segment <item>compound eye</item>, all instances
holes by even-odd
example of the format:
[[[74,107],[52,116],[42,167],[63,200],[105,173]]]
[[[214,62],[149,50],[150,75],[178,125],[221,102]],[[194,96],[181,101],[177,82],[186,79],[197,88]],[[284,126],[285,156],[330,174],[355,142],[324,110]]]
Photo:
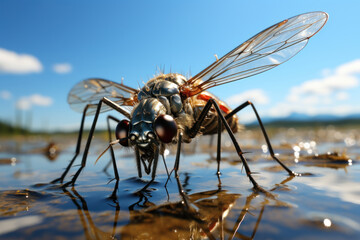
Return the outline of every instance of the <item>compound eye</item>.
[[[169,115],[161,115],[155,120],[153,128],[154,127],[155,132],[160,140],[164,143],[170,143],[177,133],[177,126],[175,121],[173,117]]]
[[[121,145],[126,147],[129,146],[128,134],[129,132],[130,124],[128,120],[123,120],[119,122],[116,128],[115,133],[117,139],[121,141],[119,142]]]

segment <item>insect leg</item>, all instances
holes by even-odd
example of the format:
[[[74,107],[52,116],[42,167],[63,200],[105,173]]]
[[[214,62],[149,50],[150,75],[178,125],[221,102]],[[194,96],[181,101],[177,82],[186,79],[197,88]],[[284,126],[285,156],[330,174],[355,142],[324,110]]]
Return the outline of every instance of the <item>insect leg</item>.
[[[83,168],[85,167],[88,153],[95,129],[99,114],[100,114],[101,107],[103,103],[104,103],[112,108],[117,111],[127,116],[128,112],[120,106],[112,101],[104,97],[104,98],[100,100],[97,106],[96,112],[94,116],[93,122],[91,127],[87,141],[83,155],[81,165],[80,167],[73,177],[72,180],[63,185],[65,187],[70,185],[74,185]],[[113,167],[116,168],[116,165]]]
[[[108,136],[109,142],[110,144],[113,140],[112,139],[112,134],[110,126],[110,120],[112,120],[119,124],[120,120],[110,115],[108,115],[107,118],[107,124]],[[106,172],[108,168],[111,164],[111,163],[115,161],[115,156],[114,151],[112,145],[110,145],[110,149],[111,159],[106,165],[103,170],[104,171]],[[117,175],[116,173],[115,176]]]
[[[161,144],[160,147],[160,153],[162,157],[163,162],[166,170],[167,175],[169,178],[169,173],[166,162],[165,151],[166,149],[164,144]]]
[[[83,130],[86,114],[87,111],[90,106],[93,106],[91,105],[86,105],[86,106],[83,111],[81,123],[79,132],[78,137],[75,153],[74,157],[72,159],[63,173],[60,178],[54,179],[56,180],[51,181],[51,183],[55,183],[58,182],[62,183],[64,179],[74,162],[80,151],[82,135],[83,134]]]
[[[138,173],[138,177],[141,178],[142,178],[142,173],[141,169],[140,156],[139,150],[136,146],[135,148],[136,162]]]
[[[155,154],[152,173],[151,180],[140,190],[136,192],[141,192],[145,190],[152,184],[155,179],[156,175],[156,171],[159,157],[159,148],[157,148],[155,152]],[[138,149],[137,152],[138,154]]]
[[[157,147],[155,151],[155,155],[153,164],[152,177],[152,182],[155,178],[156,176],[156,172],[159,156],[159,148]]]
[[[251,101],[247,101],[238,107],[233,110],[232,112],[228,113],[225,117],[225,119],[229,119],[230,118],[235,114],[244,108],[250,105],[252,108],[254,112],[256,117],[259,124],[264,137],[270,154],[273,159],[279,164],[287,171],[289,175],[294,176],[300,175],[291,170],[276,157],[271,144],[268,136],[266,132],[265,128],[257,111],[255,107]]]
[[[113,192],[109,198],[116,199],[116,191],[118,187],[119,181],[120,180],[117,167],[115,156],[112,144],[111,143],[110,145],[110,151],[111,159],[104,168],[103,171],[107,171],[107,169],[110,165],[112,163],[114,171],[115,178],[114,178],[116,181]],[[110,125],[110,120],[112,120],[119,124],[120,120],[110,115],[108,115],[107,118],[107,124],[109,141],[110,143],[112,142],[112,135]]]
[[[167,185],[167,184],[170,179],[170,177],[173,171],[175,171],[175,177],[178,178],[178,173],[180,157],[181,147],[182,138],[183,134],[181,131],[178,135],[178,140],[177,147],[176,158],[174,163],[174,167],[173,168],[168,176],[167,180],[165,184],[165,189]]]
[[[243,155],[243,153],[237,141],[236,140],[235,136],[226,120],[221,111],[218,105],[215,100],[211,98],[204,107],[197,120],[189,131],[189,136],[193,138],[194,137],[195,137],[199,130],[203,121],[208,113],[212,105],[213,106],[214,106],[217,113],[220,118],[221,121],[229,135],[233,143],[238,155],[240,158],[244,166],[247,175],[250,181],[252,182],[254,189],[266,192],[266,191],[261,188],[254,179],[251,174],[250,168],[249,167],[247,161]],[[218,127],[219,129],[223,126],[219,125]],[[219,147],[219,142],[218,145]]]
[[[217,135],[218,133],[217,151],[217,174],[219,177],[221,173],[220,172],[220,168],[221,152],[221,132],[222,128],[221,119],[219,115],[218,118],[218,127],[217,125],[218,130]],[[219,180],[220,182],[220,177]]]
[[[175,176],[177,178],[179,178],[178,172],[179,166],[180,157],[181,147],[182,138],[183,134],[180,132],[178,136],[178,141],[177,150],[175,162],[174,166]]]

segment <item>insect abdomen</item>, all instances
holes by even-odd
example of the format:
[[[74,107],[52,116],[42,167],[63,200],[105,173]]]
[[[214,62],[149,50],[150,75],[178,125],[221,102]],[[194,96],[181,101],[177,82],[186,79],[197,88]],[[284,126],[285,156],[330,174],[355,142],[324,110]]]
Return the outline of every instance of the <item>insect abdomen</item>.
[[[203,92],[193,97],[193,98],[194,119],[197,119],[201,112],[203,108],[206,104],[210,98],[214,99],[217,103],[220,109],[224,116],[232,111],[230,107],[226,104],[213,95],[208,92]],[[218,117],[216,116],[218,116],[214,108],[215,107],[212,107],[209,112],[202,125],[201,129],[201,133],[204,135],[213,134],[217,133]],[[227,120],[227,121],[231,129],[234,133],[238,131],[239,130],[238,119],[237,115],[236,114]]]

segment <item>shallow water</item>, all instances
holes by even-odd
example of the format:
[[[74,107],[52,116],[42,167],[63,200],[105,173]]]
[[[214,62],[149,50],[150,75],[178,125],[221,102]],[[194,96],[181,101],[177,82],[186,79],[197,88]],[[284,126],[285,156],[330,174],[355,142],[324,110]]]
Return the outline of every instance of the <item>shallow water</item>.
[[[105,239],[109,238],[124,239],[257,239],[360,239],[360,167],[358,163],[360,152],[359,134],[353,130],[331,132],[328,128],[324,137],[323,132],[301,132],[293,130],[283,131],[273,134],[272,139],[280,159],[295,172],[312,174],[308,176],[290,177],[268,156],[266,147],[257,138],[258,134],[247,131],[238,136],[245,151],[250,151],[246,155],[255,179],[269,194],[259,193],[254,191],[230,142],[224,137],[220,181],[215,173],[217,168],[215,147],[208,147],[209,138],[203,137],[185,147],[181,157],[179,183],[173,175],[165,188],[167,176],[163,163],[159,161],[156,181],[145,190],[140,191],[151,178],[138,179],[133,151],[116,148],[116,158],[121,180],[117,192],[117,199],[110,198],[115,182],[108,183],[114,176],[111,166],[106,172],[102,171],[110,158],[108,152],[94,165],[96,159],[106,147],[106,143],[96,139],[92,145],[87,165],[73,188],[62,188],[60,184],[49,184],[50,181],[60,176],[74,152],[76,139],[60,141],[61,153],[50,161],[42,151],[46,145],[44,141],[16,142],[1,141],[0,166],[0,239]],[[175,152],[172,148],[166,162],[169,168],[173,166]],[[78,168],[73,166],[66,181]],[[327,152],[335,152],[339,155],[327,155]],[[82,157],[78,157],[77,165]]]

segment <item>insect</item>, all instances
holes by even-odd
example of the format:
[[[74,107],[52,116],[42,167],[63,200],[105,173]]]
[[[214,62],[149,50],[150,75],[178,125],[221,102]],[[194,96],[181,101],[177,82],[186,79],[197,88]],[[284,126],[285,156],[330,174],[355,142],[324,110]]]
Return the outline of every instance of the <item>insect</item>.
[[[164,157],[164,152],[168,144],[177,144],[177,150],[174,168],[175,176],[178,177],[181,144],[188,143],[198,135],[217,134],[218,138],[217,150],[218,174],[220,173],[221,133],[224,129],[228,133],[243,164],[247,175],[255,190],[262,190],[252,176],[251,171],[240,147],[234,135],[238,130],[238,118],[236,113],[248,106],[253,109],[267,144],[271,157],[276,161],[291,175],[298,175],[287,167],[276,157],[267,134],[255,106],[249,101],[232,110],[229,106],[211,94],[207,90],[213,87],[235,81],[258,74],[271,69],[288,60],[304,48],[310,38],[322,28],[328,19],[327,12],[311,12],[296,16],[280,22],[262,31],[217,60],[198,74],[188,79],[183,75],[175,73],[161,74],[151,79],[140,89],[135,89],[122,84],[103,79],[87,79],[74,86],[68,95],[68,102],[72,108],[83,113],[75,155],[60,178],[54,180],[53,182],[62,182],[80,151],[81,138],[86,115],[95,115],[83,155],[81,165],[71,180],[63,186],[74,185],[80,173],[85,166],[89,149],[99,114],[109,110],[115,110],[127,118],[121,121],[111,115],[107,118],[118,122],[115,133],[118,142],[124,147],[132,147],[135,152],[138,176],[142,177],[142,167],[146,174],[151,175],[152,182],[155,179],[159,156]],[[119,179],[115,160],[113,155],[112,160],[117,188]]]

